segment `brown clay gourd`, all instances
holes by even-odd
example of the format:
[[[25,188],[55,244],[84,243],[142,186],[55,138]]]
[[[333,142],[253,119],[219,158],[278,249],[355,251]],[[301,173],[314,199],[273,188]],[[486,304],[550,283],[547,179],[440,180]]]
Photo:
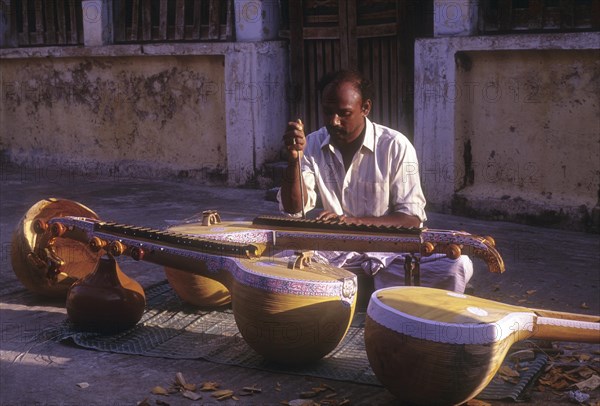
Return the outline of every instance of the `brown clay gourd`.
[[[107,333],[112,333],[125,330],[132,327],[141,319],[145,306],[145,294],[141,285],[123,273],[112,255],[101,257],[95,270],[90,274],[74,283],[70,288],[67,294],[66,308],[69,320],[80,330]]]

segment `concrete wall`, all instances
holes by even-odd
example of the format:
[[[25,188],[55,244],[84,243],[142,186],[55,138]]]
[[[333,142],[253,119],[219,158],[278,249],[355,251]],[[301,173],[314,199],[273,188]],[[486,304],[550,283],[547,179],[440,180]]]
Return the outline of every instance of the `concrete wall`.
[[[277,160],[281,146],[281,137],[287,121],[286,85],[287,75],[287,45],[279,41],[240,43],[163,44],[149,45],[2,49],[0,64],[0,121],[0,147],[7,159],[28,165],[66,165],[76,170],[117,172],[125,175],[176,176],[191,177],[206,181],[225,181],[231,184],[243,184],[258,176],[265,162]]]
[[[452,37],[417,40],[415,55],[415,144],[421,160],[422,180],[431,209],[442,211],[582,229],[588,228],[599,211],[598,200],[600,189],[600,63],[598,56],[600,33],[517,35],[492,37]]]
[[[1,145],[16,161],[61,162],[85,168],[91,163],[125,171],[148,165],[154,170],[195,171],[209,168],[224,171],[227,163],[227,150],[225,128],[225,105],[223,97],[212,89],[224,82],[223,56],[187,57],[168,56],[164,57],[117,57],[26,59],[2,60],[2,87],[4,99],[0,111],[0,118],[3,123]]]

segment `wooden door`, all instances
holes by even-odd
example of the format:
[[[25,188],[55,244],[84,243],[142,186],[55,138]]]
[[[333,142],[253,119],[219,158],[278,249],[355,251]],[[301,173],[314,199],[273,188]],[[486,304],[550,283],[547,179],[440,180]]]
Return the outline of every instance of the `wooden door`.
[[[323,125],[320,108],[320,96],[317,90],[317,82],[324,73],[342,68],[356,69],[362,72],[374,82],[376,93],[370,118],[374,121],[399,130],[412,139],[413,117],[413,60],[414,40],[417,35],[430,35],[432,31],[432,0],[291,0],[282,2],[282,15],[286,18],[282,34],[290,38],[291,90],[292,118],[302,118],[308,128],[312,131]]]

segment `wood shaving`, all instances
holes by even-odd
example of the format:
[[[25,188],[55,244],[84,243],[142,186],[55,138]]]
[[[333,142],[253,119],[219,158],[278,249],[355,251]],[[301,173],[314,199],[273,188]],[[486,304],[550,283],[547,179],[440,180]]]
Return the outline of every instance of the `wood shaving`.
[[[592,391],[596,389],[600,386],[600,378],[598,375],[594,375],[589,378],[583,381],[576,383],[575,385],[579,390],[584,391]]]
[[[182,396],[186,398],[190,399],[194,401],[198,400],[202,398],[202,395],[196,393],[191,391],[186,390],[182,392]]]

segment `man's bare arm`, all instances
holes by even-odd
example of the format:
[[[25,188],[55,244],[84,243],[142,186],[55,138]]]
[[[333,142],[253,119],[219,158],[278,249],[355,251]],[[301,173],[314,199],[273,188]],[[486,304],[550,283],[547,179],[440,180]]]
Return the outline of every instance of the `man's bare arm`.
[[[302,209],[307,200],[307,192],[304,183],[300,181],[301,177],[299,161],[301,161],[303,150],[306,143],[302,121],[299,120],[294,122],[289,122],[286,132],[283,137],[283,139],[289,154],[288,159],[288,165],[285,170],[281,188],[281,199],[284,210],[288,213],[299,213]],[[301,187],[305,189],[302,192]],[[304,201],[301,200],[304,195]]]

